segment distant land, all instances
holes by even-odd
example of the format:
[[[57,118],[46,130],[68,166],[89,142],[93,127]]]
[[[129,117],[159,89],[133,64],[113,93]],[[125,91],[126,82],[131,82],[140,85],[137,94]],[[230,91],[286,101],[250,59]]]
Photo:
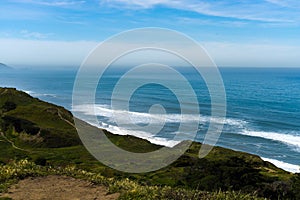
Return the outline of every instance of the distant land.
[[[140,174],[131,174],[118,171],[105,166],[92,157],[82,144],[77,134],[72,113],[60,106],[45,102],[33,97],[26,93],[12,88],[0,88],[0,194],[6,192],[10,185],[28,177],[55,175],[65,175],[90,181],[96,184],[107,186],[110,193],[120,193],[120,199],[224,199],[242,199],[246,200],[271,199],[300,199],[300,174],[293,174],[278,168],[272,164],[262,160],[259,156],[215,146],[206,158],[198,158],[198,152],[202,144],[194,142],[188,150],[176,161],[169,166],[156,171]],[[123,136],[104,131],[105,135],[116,145],[128,151],[139,153],[154,151],[162,147],[139,138],[127,135]],[[84,128],[89,129],[91,125],[81,121]]]
[[[0,63],[0,70],[12,70],[13,68],[3,63]]]

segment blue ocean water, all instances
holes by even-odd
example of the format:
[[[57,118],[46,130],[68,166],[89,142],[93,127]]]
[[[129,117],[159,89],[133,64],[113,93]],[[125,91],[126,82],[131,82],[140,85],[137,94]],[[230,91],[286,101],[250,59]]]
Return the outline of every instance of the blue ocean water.
[[[117,105],[129,101],[129,110],[112,109],[111,100],[113,91],[122,74],[127,70],[119,69],[106,72],[100,80],[97,90],[95,108],[85,102],[72,108],[72,96],[74,80],[77,72],[73,70],[15,70],[8,72],[0,72],[0,86],[15,87],[43,100],[64,106],[68,109],[82,112],[81,117],[87,120],[95,111],[98,117],[100,127],[105,128],[117,134],[129,134],[148,139],[152,142],[170,146],[175,144],[179,141],[174,141],[174,136],[179,127],[180,123],[196,123],[199,116],[189,115],[182,120],[180,108],[192,109],[196,106],[200,106],[200,119],[198,131],[196,138],[191,137],[188,132],[181,139],[193,139],[202,142],[210,119],[211,109],[209,92],[201,76],[191,69],[179,69],[180,73],[186,77],[195,92],[199,105],[191,105],[190,100],[190,95],[180,83],[165,75],[157,74],[157,80],[164,79],[169,79],[180,92],[183,102],[179,102],[177,95],[173,91],[162,85],[154,82],[138,87],[128,100],[121,94],[113,100]],[[287,170],[294,172],[299,172],[300,158],[300,68],[220,68],[226,92],[227,104],[227,115],[222,133],[217,145],[258,155],[267,160]],[[156,136],[142,129],[150,122],[160,124],[163,120],[165,124]],[[125,112],[131,116],[127,126],[118,127],[114,119],[115,115],[121,115]],[[162,115],[149,112],[151,105],[159,104],[164,107],[166,114]],[[130,130],[130,123],[138,124],[142,130]],[[128,84],[133,84],[144,76],[132,77]],[[89,81],[87,76],[86,84],[88,92]],[[219,118],[214,118],[213,121],[218,123]]]

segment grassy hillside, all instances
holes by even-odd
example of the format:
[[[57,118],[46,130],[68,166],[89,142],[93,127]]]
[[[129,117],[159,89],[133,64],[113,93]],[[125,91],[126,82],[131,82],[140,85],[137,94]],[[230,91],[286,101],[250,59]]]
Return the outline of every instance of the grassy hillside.
[[[26,93],[14,89],[0,88],[0,102],[1,126],[2,131],[6,133],[8,137],[18,138],[20,143],[25,144],[35,147],[59,147],[72,146],[80,144],[80,140],[76,134],[73,125],[73,118],[71,113],[63,108],[38,100],[40,99],[33,98]]]
[[[104,177],[120,181],[125,180],[132,181],[140,187],[145,189],[171,187],[173,191],[192,191],[201,192],[205,191],[218,193],[218,191],[239,191],[236,193],[248,193],[272,199],[300,199],[300,178],[299,174],[294,175],[277,168],[269,162],[265,162],[257,156],[218,147],[215,147],[207,157],[200,159],[196,156],[202,144],[194,143],[187,152],[171,165],[158,171],[142,174],[131,174],[120,172],[104,166],[92,157],[82,145],[73,124],[73,118],[70,112],[59,106],[44,102],[30,96],[26,93],[9,88],[0,88],[0,130],[1,134],[0,141],[0,163],[7,164],[15,160],[26,159],[46,168],[50,166],[61,169],[70,166],[96,174],[100,174]],[[119,136],[106,132],[106,134],[111,141],[123,149],[134,152],[148,152],[162,147],[132,136]]]

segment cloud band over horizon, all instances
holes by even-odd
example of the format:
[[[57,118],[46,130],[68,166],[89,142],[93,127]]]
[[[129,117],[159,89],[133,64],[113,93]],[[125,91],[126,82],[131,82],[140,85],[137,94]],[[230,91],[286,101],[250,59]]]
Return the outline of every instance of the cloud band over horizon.
[[[97,41],[101,41],[123,31],[136,28],[151,27],[159,27],[171,29],[181,32],[193,38],[206,48],[209,53],[219,66],[287,67],[300,67],[299,53],[300,39],[300,2],[296,0],[246,0],[235,2],[227,0],[101,0],[5,0],[0,3],[0,21],[2,25],[0,31],[0,62],[18,66],[57,66],[61,65],[78,66],[93,47],[97,45]]]
[[[39,68],[40,67],[66,67],[77,68],[89,54],[99,43],[95,41],[47,41],[16,39],[0,39],[1,47],[0,45],[1,58],[1,62],[18,68],[27,67]],[[223,42],[205,42],[200,44],[206,49],[208,53],[218,66],[223,67],[300,67],[297,62],[300,55],[300,47],[298,46],[254,44],[242,44]],[[124,45],[124,43],[116,44],[115,45],[117,49],[119,45]],[[124,63],[124,65],[131,64],[129,63]],[[138,59],[143,59],[142,56]],[[187,48],[183,46],[182,48]]]

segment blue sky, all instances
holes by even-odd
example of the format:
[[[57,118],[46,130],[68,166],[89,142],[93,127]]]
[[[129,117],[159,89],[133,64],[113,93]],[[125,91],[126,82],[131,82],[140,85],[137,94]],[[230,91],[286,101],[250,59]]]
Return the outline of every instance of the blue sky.
[[[147,27],[157,27],[168,28],[185,33],[203,45],[211,56],[219,66],[288,67],[300,67],[300,2],[296,0],[242,0],[238,1],[226,0],[3,0],[0,4],[0,61],[15,66],[57,66],[61,65],[78,66],[87,55],[98,43],[115,34],[129,29]]]

